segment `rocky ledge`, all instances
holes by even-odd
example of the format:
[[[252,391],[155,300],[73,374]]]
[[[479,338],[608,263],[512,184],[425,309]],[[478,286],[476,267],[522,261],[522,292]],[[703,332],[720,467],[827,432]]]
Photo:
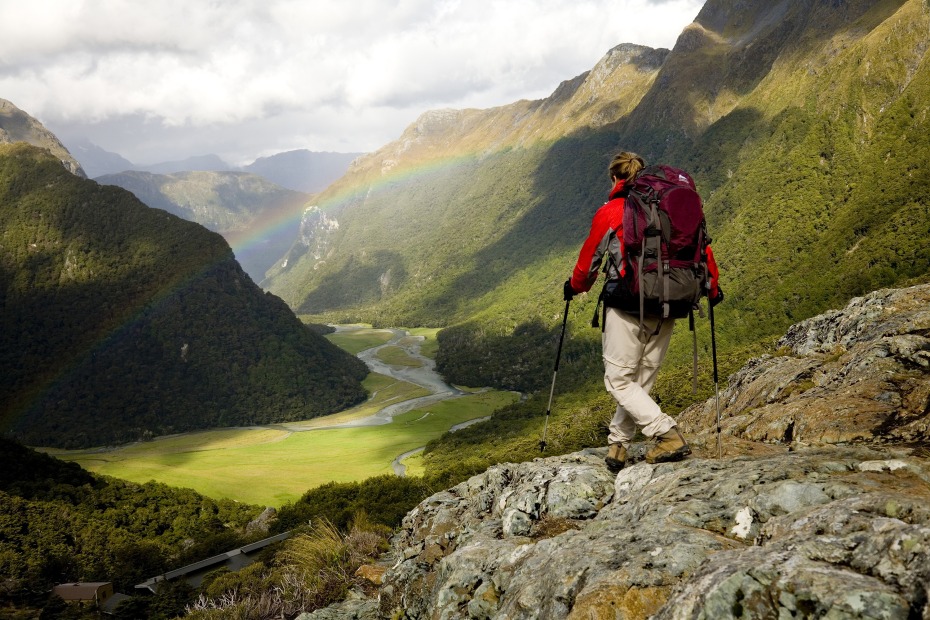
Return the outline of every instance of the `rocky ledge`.
[[[695,456],[679,463],[651,465],[642,461],[645,444],[634,445],[632,462],[615,477],[604,467],[604,448],[517,464],[502,464],[429,498],[408,514],[393,541],[392,557],[377,599],[357,598],[306,618],[543,618],[893,618],[930,620],[930,451],[927,447],[930,412],[930,286],[875,293],[852,301],[844,311],[830,312],[795,326],[779,344],[782,355],[755,359],[733,377],[720,397],[724,458],[716,459],[716,408],[714,399],[683,412],[678,421],[694,440]]]
[[[673,464],[634,463],[615,478],[604,467],[602,449],[495,468],[430,498],[409,514],[393,545],[399,561],[388,570],[381,591],[378,618],[769,618],[793,617],[930,618],[930,469],[926,461],[901,450],[848,447],[804,450],[760,457],[744,456],[721,460],[693,459]]]
[[[793,326],[778,344],[780,355],[754,359],[732,377],[719,399],[723,434],[736,439],[787,445],[820,445],[850,442],[911,443],[925,445],[930,437],[930,284],[901,289],[885,289],[851,301],[845,309],[822,314]],[[680,427],[708,442],[715,431],[716,403],[713,399],[684,411],[678,418]],[[731,448],[740,444],[730,441]]]

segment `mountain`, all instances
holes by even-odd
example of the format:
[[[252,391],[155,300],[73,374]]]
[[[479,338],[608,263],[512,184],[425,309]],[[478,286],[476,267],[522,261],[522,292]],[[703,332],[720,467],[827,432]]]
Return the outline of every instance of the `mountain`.
[[[182,160],[169,161],[146,165],[136,164],[117,153],[108,151],[93,143],[87,137],[78,137],[68,140],[76,157],[91,178],[128,171],[142,171],[157,174],[168,174],[191,171],[230,171],[236,168],[228,164],[215,154],[211,154],[189,157]]]
[[[361,153],[314,152],[307,150],[293,150],[257,159],[252,163],[244,166],[242,170],[260,175],[283,187],[302,192],[318,193],[345,174],[351,164]]]
[[[89,178],[95,178],[107,174],[112,174],[137,168],[133,163],[119,154],[108,151],[84,138],[70,142],[71,148]]]
[[[357,160],[348,174],[321,194],[316,203],[333,221],[327,253],[318,258],[299,242],[272,271],[267,286],[300,313],[389,324],[446,326],[441,336],[450,355],[439,366],[452,380],[538,390],[546,380],[546,362],[560,315],[560,284],[568,275],[596,207],[604,201],[608,188],[604,170],[613,152],[625,148],[693,172],[706,203],[710,231],[723,268],[728,301],[720,310],[719,330],[725,344],[760,342],[799,320],[864,292],[930,274],[930,246],[916,241],[930,234],[930,171],[922,163],[930,151],[926,109],[930,95],[930,70],[926,61],[928,12],[921,0],[815,2],[793,0],[728,3],[710,0],[670,51],[623,45],[612,50],[590,71],[564,83],[548,98],[484,110],[443,110],[426,113],[397,140]],[[596,294],[577,300],[571,323],[583,349],[596,348],[595,335],[585,330]]]
[[[59,159],[69,171],[83,177],[87,176],[78,162],[56,136],[49,131],[38,121],[5,99],[0,99],[0,145],[22,141],[48,150]]]
[[[95,179],[102,184],[115,185],[129,190],[150,207],[162,209],[221,233],[233,247],[237,260],[255,282],[262,283],[267,271],[290,250],[296,237],[306,237],[307,224],[302,216],[304,212],[313,217],[310,192],[320,191],[343,174],[358,154],[324,153],[297,150],[259,159],[237,172],[214,156],[140,167],[114,153],[110,153],[85,140],[75,142],[73,147]]]
[[[288,151],[256,159],[250,164],[239,167],[231,166],[215,155],[193,157],[183,160],[145,165],[135,164],[117,153],[110,152],[84,138],[70,140],[71,150],[89,177],[94,178],[129,171],[138,171],[164,175],[196,171],[214,171],[247,172],[259,175],[284,188],[306,193],[318,193],[346,173],[351,163],[363,153],[316,152],[303,149]]]
[[[144,205],[128,191],[73,176],[48,152],[20,143],[0,147],[0,228],[3,232],[0,256],[0,413],[4,427],[26,444],[67,447],[96,446],[209,427],[259,424],[308,418],[340,410],[363,399],[364,365],[303,325],[280,299],[261,291],[240,268],[224,238],[198,225]]]
[[[218,156],[214,154],[205,154],[207,155],[194,156],[186,158],[182,160],[163,162],[147,165],[136,166],[135,169],[156,174],[169,174],[188,171],[226,171],[234,169],[234,167],[226,163]]]
[[[589,214],[577,205],[587,197],[589,204],[602,202],[598,181],[604,173],[574,159],[580,144],[573,138],[557,139],[579,126],[601,127],[616,114],[627,114],[654,79],[669,51],[624,44],[612,50],[592,71],[562,84],[547,101],[523,101],[490,110],[438,110],[425,113],[396,141],[357,160],[348,174],[322,193],[316,202],[339,226],[329,254],[320,258],[300,258],[304,248],[298,243],[287,258],[287,265],[273,274],[269,285],[293,307],[308,313],[349,310],[379,321],[449,323],[468,318],[489,304],[484,297],[502,284],[502,279],[528,266],[540,247],[564,246],[568,224],[586,228]],[[536,172],[548,156],[572,159],[553,182],[553,192],[568,183],[565,199],[543,203]],[[591,143],[607,154],[612,148],[595,136]],[[572,191],[582,193],[581,197],[569,197]]]
[[[289,249],[297,232],[302,213],[311,197],[307,194],[283,188],[255,174],[223,171],[218,172],[194,171],[162,175],[146,172],[128,171],[98,177],[94,180],[104,185],[115,185],[128,190],[148,206],[165,210],[189,221],[193,221],[223,235],[232,247],[237,260],[255,282],[261,283],[267,270]]]

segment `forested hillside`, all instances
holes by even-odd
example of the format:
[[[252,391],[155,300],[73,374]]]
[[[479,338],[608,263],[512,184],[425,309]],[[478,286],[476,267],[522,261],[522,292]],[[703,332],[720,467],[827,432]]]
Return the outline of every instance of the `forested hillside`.
[[[198,223],[223,236],[233,248],[237,261],[256,283],[260,283],[273,263],[288,250],[298,229],[300,216],[311,197],[305,193],[286,189],[256,174],[225,171],[197,171],[168,174],[156,174],[148,172],[128,171],[105,175],[94,179],[101,184],[118,186],[128,190],[149,207],[163,209],[184,219]]]
[[[134,586],[152,577],[262,537],[245,535],[248,523],[259,515],[261,507],[243,505],[231,500],[213,500],[189,490],[175,489],[153,482],[143,485],[95,477],[77,466],[34,452],[8,439],[0,438],[0,572],[4,579],[0,594],[0,616],[17,618],[36,617],[6,609],[11,603],[21,610],[46,606],[53,585],[75,581],[113,581],[117,592],[135,594]],[[182,597],[180,607],[171,608],[172,588],[167,588],[156,604],[166,605],[160,617],[180,616],[186,599]]]
[[[242,272],[223,237],[165,212],[146,207],[129,192],[75,177],[46,151],[22,143],[0,146],[0,410],[4,427],[29,445],[84,447],[129,441],[200,428],[244,425],[309,418],[342,409],[366,397],[360,382],[367,373],[365,366],[301,324],[280,299],[263,292]]]
[[[550,98],[487,110],[437,111],[425,114],[395,142],[362,159],[316,202],[340,224],[330,230],[329,253],[318,258],[296,245],[273,273],[270,287],[300,313],[337,320],[366,320],[377,324],[441,326],[439,368],[454,382],[536,391],[548,386],[562,312],[561,283],[568,276],[595,209],[607,198],[606,166],[616,150],[627,149],[692,171],[703,194],[727,300],[717,312],[722,377],[773,341],[788,325],[870,290],[928,278],[930,266],[930,171],[925,164],[930,150],[930,67],[927,62],[930,9],[923,0],[853,0],[823,4],[801,0],[730,2],[709,0],[670,52],[625,45],[613,49],[592,71],[565,82]],[[573,422],[556,418],[556,449],[600,442],[610,406],[600,388],[599,333],[589,327],[595,294],[573,301],[560,376],[560,408]],[[460,450],[448,463],[463,463],[462,444],[475,441],[476,469],[494,460],[530,456],[546,405],[533,398],[490,421],[452,435],[442,445]],[[656,391],[672,414],[690,401],[689,334],[681,329]],[[710,385],[707,321],[700,323],[703,396]]]

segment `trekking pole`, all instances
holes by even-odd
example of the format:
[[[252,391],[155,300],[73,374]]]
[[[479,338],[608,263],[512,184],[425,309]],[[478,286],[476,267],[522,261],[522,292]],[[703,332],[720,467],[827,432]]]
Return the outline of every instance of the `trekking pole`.
[[[719,401],[719,394],[718,371],[714,315],[714,305],[708,297],[709,314],[711,333],[712,354],[713,364],[713,378],[715,390],[716,428],[717,459],[722,459],[721,430],[721,423]]]
[[[548,421],[550,415],[560,358],[564,338],[565,334],[570,302],[570,300],[566,300],[565,308],[560,336],[555,361],[551,387],[544,425],[544,429],[542,439],[540,442],[540,451],[544,452],[547,444],[546,441]]]

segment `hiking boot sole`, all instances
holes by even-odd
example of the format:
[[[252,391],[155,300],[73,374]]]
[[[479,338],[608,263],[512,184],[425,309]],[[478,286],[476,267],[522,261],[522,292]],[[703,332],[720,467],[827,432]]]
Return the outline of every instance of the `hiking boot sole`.
[[[678,461],[683,459],[687,456],[691,454],[691,449],[687,444],[673,451],[664,452],[654,456],[655,457],[645,459],[651,464]]]
[[[625,465],[625,461],[621,461],[607,457],[605,460],[605,463],[609,471],[613,473],[618,473],[623,469]]]

